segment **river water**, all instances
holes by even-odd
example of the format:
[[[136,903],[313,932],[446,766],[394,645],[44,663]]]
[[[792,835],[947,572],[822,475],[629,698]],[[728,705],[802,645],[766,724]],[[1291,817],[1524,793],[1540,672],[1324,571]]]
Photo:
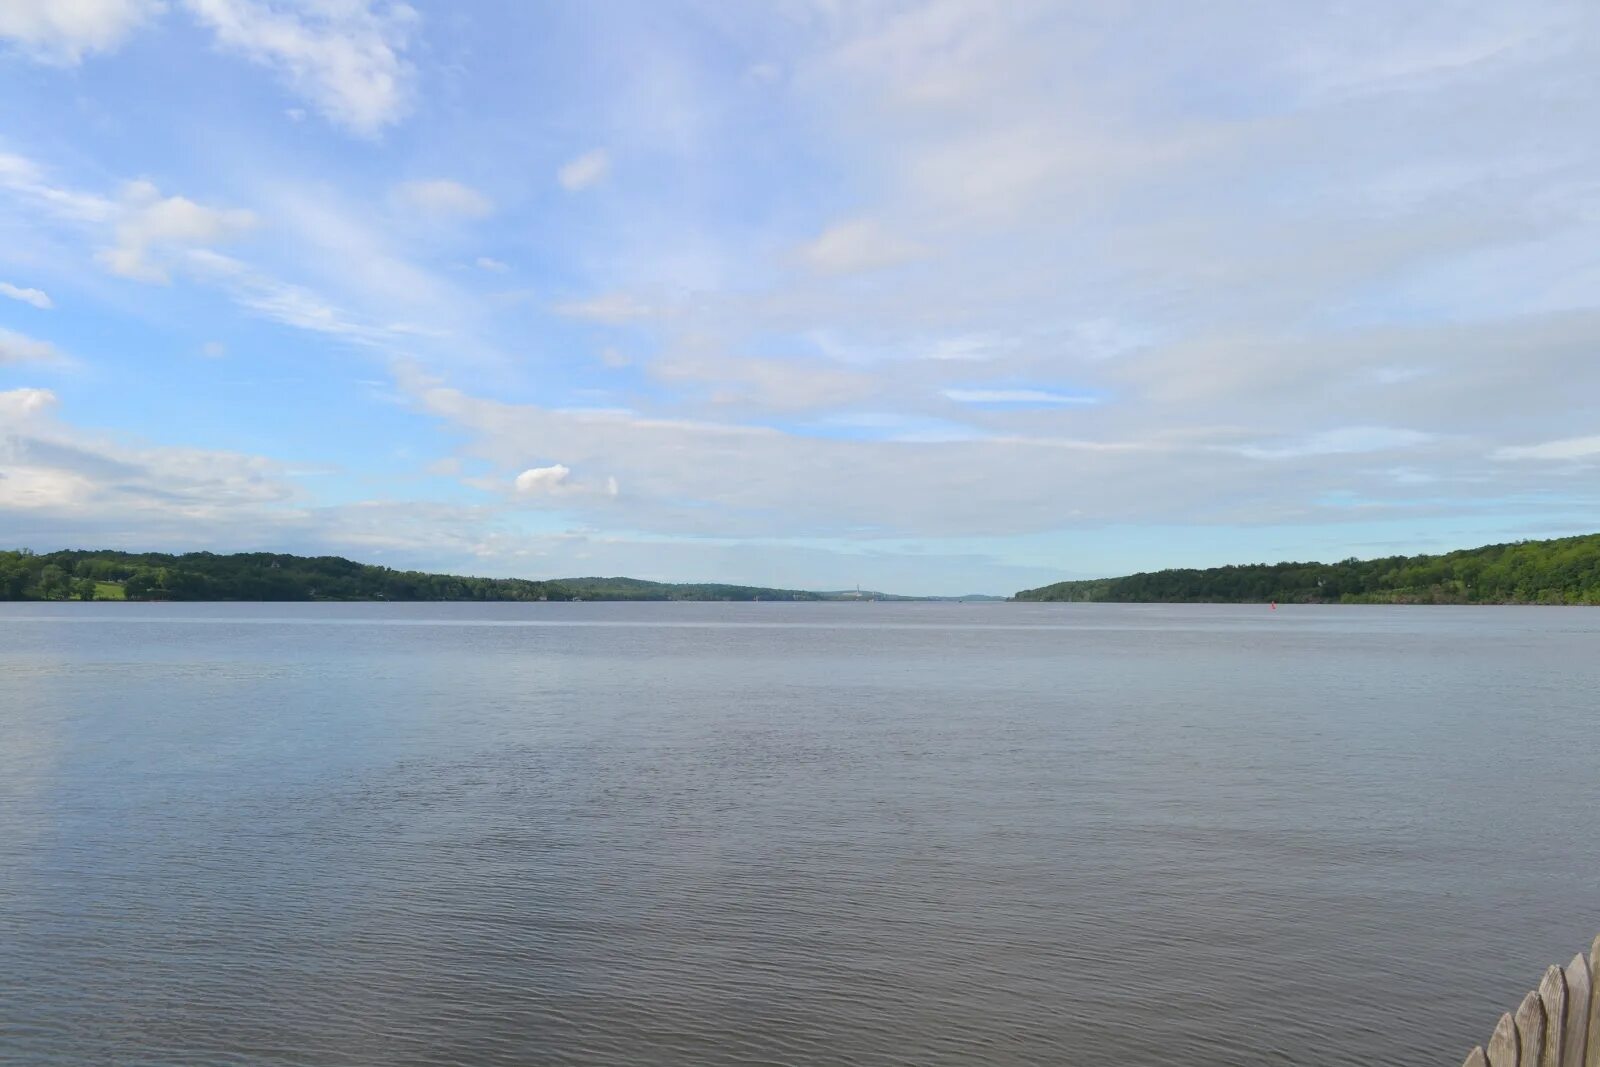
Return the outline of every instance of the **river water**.
[[[1600,931],[1600,610],[1516,608],[877,604],[0,604],[0,1062],[35,1065],[1027,1064],[1456,1065],[1553,962],[1565,961]]]

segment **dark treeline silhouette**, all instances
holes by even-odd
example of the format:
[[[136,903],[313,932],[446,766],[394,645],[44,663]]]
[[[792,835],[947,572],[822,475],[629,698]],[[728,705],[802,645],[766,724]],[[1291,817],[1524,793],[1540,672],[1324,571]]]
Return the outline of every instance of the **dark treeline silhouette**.
[[[1483,604],[1600,604],[1600,533],[1577,537],[1486,546],[1439,555],[1400,556],[1367,560],[1349,559],[1333,564],[1290,562],[1148,572],[1117,578],[1062,582],[1017,593],[1015,599],[1027,601],[1365,603]]]
[[[0,600],[90,599],[284,601],[327,600],[454,601],[623,600],[686,600],[827,599],[823,594],[734,585],[658,583],[628,578],[574,578],[549,581],[471,577],[396,570],[331,556],[311,557],[266,553],[217,554],[202,552],[179,554],[70,550],[37,554],[25,550],[0,553]]]

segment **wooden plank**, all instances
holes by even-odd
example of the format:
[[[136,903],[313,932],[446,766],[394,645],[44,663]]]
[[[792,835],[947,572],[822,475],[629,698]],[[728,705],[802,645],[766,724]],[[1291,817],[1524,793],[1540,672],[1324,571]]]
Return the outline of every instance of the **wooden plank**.
[[[1488,1062],[1484,1051],[1482,1047],[1475,1047],[1467,1057],[1464,1062],[1463,1067],[1488,1067]]]
[[[1574,957],[1565,970],[1565,976],[1568,994],[1568,1006],[1564,1026],[1564,1041],[1562,1067],[1585,1067],[1585,1053],[1591,995],[1589,966],[1587,961],[1580,955]]]
[[[1519,1041],[1513,1018],[1510,1014],[1503,1014],[1498,1021],[1488,1043],[1486,1052],[1489,1067],[1519,1067]]]
[[[1539,994],[1530,991],[1525,997],[1514,1016],[1519,1043],[1519,1060],[1523,1067],[1539,1067],[1542,1057],[1545,1024],[1544,1011]]]
[[[1538,990],[1545,1014],[1545,1026],[1544,1045],[1539,1067],[1562,1067],[1567,1003],[1567,992],[1564,972],[1558,965],[1552,965],[1547,970]]]
[[[1586,1067],[1600,1067],[1600,936],[1597,936],[1592,944],[1589,962],[1589,975],[1591,990],[1587,1037]]]

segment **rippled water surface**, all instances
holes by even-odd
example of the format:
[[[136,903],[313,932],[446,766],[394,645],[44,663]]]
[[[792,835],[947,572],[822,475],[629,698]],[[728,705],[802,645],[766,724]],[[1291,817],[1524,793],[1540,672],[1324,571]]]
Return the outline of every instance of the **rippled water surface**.
[[[1538,978],[1600,931],[1600,612],[1569,609],[1312,608],[864,604],[226,605],[0,605],[0,1062],[29,1064],[1305,1065],[1454,1064]]]

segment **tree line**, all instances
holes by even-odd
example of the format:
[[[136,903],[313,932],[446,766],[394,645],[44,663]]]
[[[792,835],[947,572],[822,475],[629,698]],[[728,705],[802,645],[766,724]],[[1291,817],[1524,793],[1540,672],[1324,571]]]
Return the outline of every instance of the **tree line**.
[[[0,552],[0,600],[118,599],[191,601],[212,600],[249,601],[368,600],[407,601],[671,600],[721,600],[824,599],[820,594],[739,585],[659,583],[627,578],[581,578],[550,580],[473,577],[398,570],[332,556],[309,557],[268,553],[219,554],[200,552],[179,554],[73,550],[42,553],[21,550]]]
[[[1026,601],[1363,603],[1478,604],[1600,604],[1600,533],[1576,537],[1500,544],[1436,555],[1398,556],[1366,560],[1351,558],[1333,564],[1289,562],[1147,572],[1116,578],[1061,582],[1016,593],[1015,599]]]

